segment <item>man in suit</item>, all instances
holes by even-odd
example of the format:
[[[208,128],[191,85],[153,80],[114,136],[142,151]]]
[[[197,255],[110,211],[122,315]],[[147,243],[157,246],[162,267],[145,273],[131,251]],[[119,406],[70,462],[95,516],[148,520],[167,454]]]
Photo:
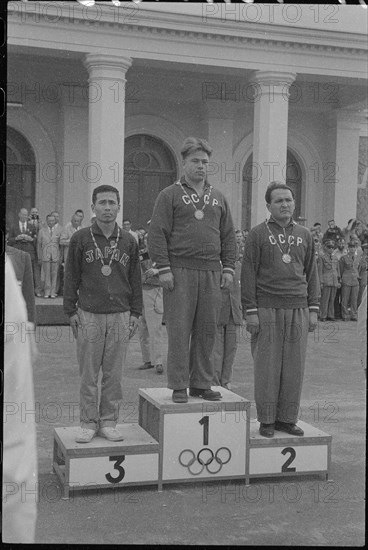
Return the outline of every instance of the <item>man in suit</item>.
[[[49,214],[46,218],[46,227],[40,229],[38,236],[38,257],[42,264],[45,280],[45,287],[44,298],[57,298],[57,293],[56,289],[57,281],[57,274],[60,261],[60,249],[59,244],[60,240],[61,228],[59,224],[56,228],[56,221],[53,215]]]
[[[35,292],[37,296],[41,296],[41,286],[40,273],[37,262],[36,246],[37,236],[37,230],[34,225],[30,224],[28,218],[28,212],[26,208],[21,208],[18,214],[19,222],[10,228],[9,233],[9,245],[29,254],[31,260]]]

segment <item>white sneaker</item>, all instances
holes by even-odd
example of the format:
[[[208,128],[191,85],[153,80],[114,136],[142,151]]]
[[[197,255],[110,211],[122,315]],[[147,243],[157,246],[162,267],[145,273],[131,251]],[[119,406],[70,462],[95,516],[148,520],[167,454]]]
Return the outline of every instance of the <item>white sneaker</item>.
[[[99,430],[98,435],[107,439],[111,441],[121,441],[125,438],[124,437],[116,428],[112,427],[101,427]]]
[[[92,440],[96,433],[96,431],[92,429],[84,428],[80,428],[75,438],[75,441],[79,443],[88,443]]]

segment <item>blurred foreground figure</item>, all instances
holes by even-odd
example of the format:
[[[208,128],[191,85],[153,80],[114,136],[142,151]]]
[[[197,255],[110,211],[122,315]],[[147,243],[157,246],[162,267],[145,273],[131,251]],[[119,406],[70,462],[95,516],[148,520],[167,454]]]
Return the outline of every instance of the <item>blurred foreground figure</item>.
[[[29,413],[22,415],[22,411],[31,411],[35,409],[33,386],[32,359],[36,350],[33,335],[28,332],[34,327],[27,320],[26,306],[10,260],[6,255],[5,270],[5,299],[4,372],[3,479],[3,542],[12,543],[34,543],[35,534],[38,475],[37,462],[35,416]]]

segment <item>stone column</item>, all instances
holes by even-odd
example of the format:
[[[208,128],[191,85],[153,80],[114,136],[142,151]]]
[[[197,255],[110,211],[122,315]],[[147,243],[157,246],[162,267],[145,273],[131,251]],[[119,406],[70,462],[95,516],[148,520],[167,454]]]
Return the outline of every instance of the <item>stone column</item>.
[[[359,139],[361,127],[362,117],[357,113],[342,109],[332,113],[329,119],[330,147],[329,155],[330,161],[326,165],[323,174],[324,195],[326,199],[325,211],[328,211],[328,218],[324,220],[325,224],[329,219],[334,218],[337,225],[344,228],[347,224],[348,220],[356,217],[357,209],[357,190],[358,174],[359,152]]]
[[[236,227],[240,224],[238,208],[240,197],[242,182],[242,177],[240,167],[240,163],[236,166],[233,160],[233,149],[234,107],[232,102],[228,101],[225,104],[219,101],[215,101],[208,105],[208,141],[213,149],[209,171],[209,179],[225,196],[230,206],[235,226]]]
[[[274,180],[285,182],[286,174],[288,124],[288,110],[289,88],[296,76],[295,72],[257,71],[252,80],[254,87],[254,126],[253,159],[252,211],[251,225],[253,226],[263,221],[267,214],[264,197],[267,185]]]
[[[131,59],[126,57],[101,54],[87,54],[84,63],[89,73],[89,94],[88,165],[85,169],[85,177],[90,183],[90,196],[94,188],[102,184],[114,185],[119,190],[121,203],[123,198],[124,154],[125,120],[125,96],[126,72],[131,65]],[[117,221],[121,225],[122,217],[122,207]]]

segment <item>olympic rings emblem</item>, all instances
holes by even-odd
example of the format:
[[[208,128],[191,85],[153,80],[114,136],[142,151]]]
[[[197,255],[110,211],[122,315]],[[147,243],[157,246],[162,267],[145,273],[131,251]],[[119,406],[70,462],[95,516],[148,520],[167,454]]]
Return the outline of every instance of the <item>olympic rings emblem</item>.
[[[221,447],[214,453],[209,447],[204,447],[196,455],[192,449],[186,449],[182,450],[178,459],[181,466],[187,467],[189,472],[193,475],[200,475],[206,467],[207,472],[211,474],[217,474],[222,468],[226,464],[231,460],[232,455],[230,449],[226,447]]]

